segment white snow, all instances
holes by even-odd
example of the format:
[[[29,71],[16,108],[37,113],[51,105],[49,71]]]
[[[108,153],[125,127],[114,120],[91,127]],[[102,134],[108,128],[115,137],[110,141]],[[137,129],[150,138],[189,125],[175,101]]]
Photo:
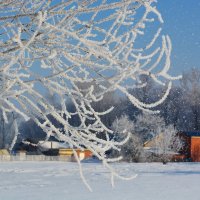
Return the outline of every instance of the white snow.
[[[88,190],[82,182],[79,175],[79,169],[76,163],[64,162],[26,162],[1,162],[0,167],[0,199],[5,200],[43,200],[41,199],[53,200],[133,200],[199,200],[200,198],[198,194],[200,182],[200,164],[196,163],[169,163],[166,165],[159,163],[145,163],[133,164],[121,163],[115,164],[115,168],[118,169],[121,174],[132,175],[136,173],[138,174],[137,178],[130,181],[115,180],[115,188],[111,188],[110,175],[100,163],[83,163],[84,172],[94,192],[89,192]]]

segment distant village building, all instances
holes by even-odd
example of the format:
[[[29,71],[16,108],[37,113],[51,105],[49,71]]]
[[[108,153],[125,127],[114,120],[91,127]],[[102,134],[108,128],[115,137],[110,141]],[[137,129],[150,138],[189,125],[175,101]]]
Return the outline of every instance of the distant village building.
[[[171,158],[172,161],[183,161],[200,162],[200,131],[184,131],[177,133],[178,135],[181,139],[183,143],[183,145],[181,149],[178,153],[174,154]],[[156,147],[156,143],[159,142],[160,139],[162,139],[162,134],[160,134],[145,143],[144,144],[144,150],[158,156],[159,158],[158,152]],[[173,153],[172,151],[171,153]]]
[[[150,140],[146,141],[143,145],[144,151],[146,155],[146,160],[150,162],[155,161],[161,161],[164,163],[166,163],[170,161],[173,161],[175,157],[179,156],[179,154],[176,149],[172,150],[171,141],[169,140],[166,141],[166,136],[163,134],[165,133],[161,133],[155,136]]]
[[[178,133],[182,139],[184,144],[182,150],[180,152],[184,157],[186,161],[199,162],[200,162],[200,131],[183,131]]]
[[[55,155],[63,157],[71,157],[72,160],[75,160],[75,156],[74,153],[76,153],[80,160],[86,159],[92,157],[92,152],[90,150],[86,149],[82,150],[78,149],[74,149],[70,148],[69,144],[68,143],[64,143],[55,141],[39,141],[38,146],[43,153],[47,155]]]
[[[23,157],[26,157],[28,155],[42,155],[48,157],[59,157],[58,160],[61,160],[66,161],[64,160],[71,161],[75,161],[76,159],[76,154],[80,160],[91,158],[93,155],[91,151],[87,149],[82,148],[84,149],[73,148],[75,149],[70,148],[69,144],[67,143],[55,141],[47,141],[41,140],[43,141],[40,141],[36,144],[32,144],[28,142],[25,142],[20,145],[17,150],[17,154],[15,154],[21,157],[19,158],[26,159]],[[0,152],[1,154],[1,150]]]

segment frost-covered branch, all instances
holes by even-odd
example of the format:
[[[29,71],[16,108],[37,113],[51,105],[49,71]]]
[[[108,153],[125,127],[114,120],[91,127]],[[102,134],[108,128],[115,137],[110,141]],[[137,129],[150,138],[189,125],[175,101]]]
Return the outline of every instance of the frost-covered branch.
[[[112,1],[100,0],[84,1],[80,0],[74,1],[30,0],[24,1],[18,0],[14,1],[10,0],[0,3],[0,47],[0,102],[5,118],[11,112],[15,112],[21,115],[26,119],[32,118],[47,134],[46,140],[53,136],[60,141],[69,142],[74,148],[89,149],[108,167],[107,163],[113,160],[106,157],[106,151],[113,149],[120,151],[120,146],[126,142],[127,138],[119,142],[113,141],[109,135],[113,132],[102,123],[101,116],[112,112],[112,107],[97,112],[93,106],[94,102],[99,103],[108,92],[117,91],[127,96],[134,106],[153,113],[153,108],[160,104],[166,99],[174,79],[180,77],[171,77],[168,73],[170,66],[170,58],[172,46],[169,36],[163,36],[160,26],[152,30],[147,41],[143,40],[145,36],[147,27],[156,20],[162,24],[163,20],[155,5],[155,0],[128,0]],[[156,83],[167,86],[166,93],[158,101],[147,104],[128,92],[130,88],[144,87],[145,83],[141,84],[139,77],[144,74],[150,76]],[[45,97],[44,93],[55,95],[60,105],[56,107],[49,99]],[[75,126],[70,123],[70,119],[75,116],[79,123]],[[75,109],[74,113],[67,107],[67,102],[71,102]],[[81,83],[88,85],[82,89],[77,85]],[[52,122],[58,122],[59,128]],[[98,90],[93,89],[98,85]],[[112,161],[121,159],[117,158]]]

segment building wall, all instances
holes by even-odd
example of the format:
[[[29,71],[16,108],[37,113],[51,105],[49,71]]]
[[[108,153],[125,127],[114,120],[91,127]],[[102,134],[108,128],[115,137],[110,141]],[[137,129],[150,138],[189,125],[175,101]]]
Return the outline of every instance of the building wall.
[[[81,160],[83,159],[92,157],[92,152],[90,150],[86,149],[82,151],[79,149],[75,149],[76,152],[78,156]],[[73,153],[73,149],[59,149],[59,155],[62,156],[73,156],[74,152]]]
[[[193,162],[200,162],[200,137],[192,137],[191,140],[191,158]]]
[[[183,143],[183,146],[179,152],[180,155],[184,156],[184,160],[190,160],[191,158],[191,137],[190,137],[183,135],[179,135],[179,138],[180,136]]]

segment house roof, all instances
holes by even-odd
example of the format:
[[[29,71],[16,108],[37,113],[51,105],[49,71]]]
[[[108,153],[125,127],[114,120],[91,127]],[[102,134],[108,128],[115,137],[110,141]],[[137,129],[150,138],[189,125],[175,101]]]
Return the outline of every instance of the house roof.
[[[163,133],[161,133],[155,136],[150,140],[147,141],[142,145],[147,148],[151,148],[151,147],[155,146],[156,142],[160,141],[163,137]]]
[[[39,141],[38,145],[42,150],[57,149],[65,148],[69,148],[69,144],[60,142],[52,141]]]
[[[199,136],[200,138],[200,131],[181,131],[180,133],[184,135],[190,137],[192,137],[197,136],[195,137]]]

